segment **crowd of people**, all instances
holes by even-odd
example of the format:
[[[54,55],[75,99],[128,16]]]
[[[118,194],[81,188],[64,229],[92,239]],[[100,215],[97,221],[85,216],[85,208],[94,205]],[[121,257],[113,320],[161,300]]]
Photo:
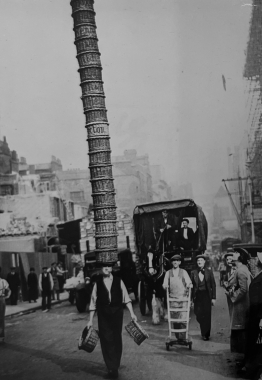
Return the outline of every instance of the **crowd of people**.
[[[248,253],[243,248],[238,252],[232,250],[224,255],[226,269],[222,279],[222,285],[224,286],[227,299],[231,330],[230,343],[231,352],[244,354],[244,358],[237,363],[239,367],[239,371],[250,377],[261,366],[261,360],[258,342],[260,338],[262,323],[262,253],[258,252],[256,258],[252,258],[255,262],[255,272],[252,276],[249,265],[251,258]]]
[[[51,308],[51,299],[55,300],[55,295],[59,301],[60,299],[60,293],[63,292],[64,278],[64,274],[68,271],[63,269],[63,266],[61,262],[57,263],[53,262],[49,268],[44,266],[38,278],[33,267],[30,268],[30,272],[27,277],[28,303],[37,302],[40,292],[42,299],[42,312],[48,312]],[[2,278],[1,273],[1,267],[0,270],[0,343],[4,342],[5,334],[5,321],[6,299],[11,306],[17,305],[21,282],[19,275],[17,272],[15,267],[11,267],[6,279]]]

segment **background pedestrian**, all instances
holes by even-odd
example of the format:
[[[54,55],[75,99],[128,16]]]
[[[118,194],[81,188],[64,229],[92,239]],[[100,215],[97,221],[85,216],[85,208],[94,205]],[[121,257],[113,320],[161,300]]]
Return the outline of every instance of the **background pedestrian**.
[[[230,327],[231,331],[230,344],[231,352],[244,353],[244,350],[246,338],[246,329],[248,320],[249,306],[249,287],[251,280],[251,275],[246,265],[248,257],[245,253],[234,252],[232,257],[233,261],[233,265],[235,265],[236,269],[232,283],[232,288],[226,293],[230,298],[233,304],[232,313],[230,321]]]
[[[47,267],[42,267],[42,272],[39,276],[39,288],[42,293],[42,311],[44,312],[48,312],[51,308],[51,297],[53,286],[53,279],[51,273],[47,272]]]
[[[38,281],[37,276],[35,272],[35,270],[32,266],[32,268],[30,268],[30,272],[28,275],[27,281],[28,289],[28,295],[29,303],[31,303],[32,299],[35,303],[38,297]]]
[[[196,257],[197,261],[197,270],[193,270],[191,273],[191,278],[193,285],[193,293],[194,311],[197,320],[200,325],[201,333],[203,340],[209,340],[210,336],[211,326],[211,313],[212,305],[215,306],[216,294],[216,285],[213,273],[209,268],[205,268],[205,263],[206,257],[203,255],[199,255]]]
[[[11,291],[10,300],[10,304],[13,305],[17,305],[18,295],[19,290],[20,282],[19,274],[16,272],[15,267],[11,267],[6,279],[9,285]]]
[[[57,264],[56,262],[55,262],[51,264],[51,268],[47,271],[50,272],[52,276],[53,280],[52,299],[53,300],[55,300],[55,295],[57,296],[57,300],[60,300],[60,291],[58,278],[57,273],[58,275]]]
[[[3,343],[5,338],[5,312],[6,306],[5,299],[10,297],[11,293],[8,282],[4,279],[1,276],[1,266],[0,269],[0,343]]]

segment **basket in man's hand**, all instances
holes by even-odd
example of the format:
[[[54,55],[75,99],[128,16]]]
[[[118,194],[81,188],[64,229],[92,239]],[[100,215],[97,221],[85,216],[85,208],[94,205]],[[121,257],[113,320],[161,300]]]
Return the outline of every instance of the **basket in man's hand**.
[[[149,336],[145,331],[138,323],[133,320],[132,319],[125,327],[125,328],[128,333],[139,346],[145,339],[149,338]]]
[[[79,340],[78,346],[79,350],[84,350],[87,352],[92,353],[95,348],[99,339],[99,332],[91,327],[88,329],[86,326],[83,331]]]

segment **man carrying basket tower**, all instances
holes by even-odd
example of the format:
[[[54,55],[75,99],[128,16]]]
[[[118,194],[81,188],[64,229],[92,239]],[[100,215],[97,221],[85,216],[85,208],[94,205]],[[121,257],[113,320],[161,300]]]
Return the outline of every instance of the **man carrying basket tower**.
[[[90,318],[87,324],[88,329],[92,327],[95,313],[97,310],[99,335],[103,357],[108,370],[108,373],[103,377],[109,379],[114,379],[118,378],[118,371],[120,364],[122,353],[122,330],[124,309],[123,305],[126,305],[129,310],[131,317],[134,321],[137,321],[137,317],[134,313],[131,300],[129,296],[126,288],[122,280],[118,277],[112,275],[112,267],[114,263],[108,263],[104,262],[102,269],[102,275],[98,276],[93,288],[89,309],[90,313]]]

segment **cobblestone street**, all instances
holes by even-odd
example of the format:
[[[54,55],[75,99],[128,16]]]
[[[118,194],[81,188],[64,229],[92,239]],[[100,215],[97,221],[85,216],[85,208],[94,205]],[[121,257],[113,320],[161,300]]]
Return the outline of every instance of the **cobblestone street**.
[[[83,351],[79,351],[77,345],[79,336],[87,321],[88,313],[79,314],[75,308],[67,301],[62,304],[55,305],[50,313],[43,313],[39,310],[30,314],[6,319],[7,333],[6,343],[0,346],[0,376],[1,380],[22,380],[62,379],[66,380],[99,379],[106,373],[99,343],[93,353],[89,354]],[[139,322],[151,336],[138,347],[123,328],[124,349],[119,379],[132,380],[144,379],[158,380],[167,379],[204,379],[213,380],[237,378],[236,374],[235,363],[236,356],[230,353],[229,346],[228,312],[225,298],[222,288],[218,287],[218,300],[216,305],[213,309],[213,323],[211,340],[207,342],[201,341],[198,326],[192,313],[190,327],[190,331],[193,341],[193,347],[191,352],[187,347],[173,346],[168,353],[165,348],[165,339],[168,334],[167,322],[162,322],[161,326],[152,326],[150,314],[142,318],[136,303],[135,309]],[[129,320],[129,313],[125,312],[124,326]]]

